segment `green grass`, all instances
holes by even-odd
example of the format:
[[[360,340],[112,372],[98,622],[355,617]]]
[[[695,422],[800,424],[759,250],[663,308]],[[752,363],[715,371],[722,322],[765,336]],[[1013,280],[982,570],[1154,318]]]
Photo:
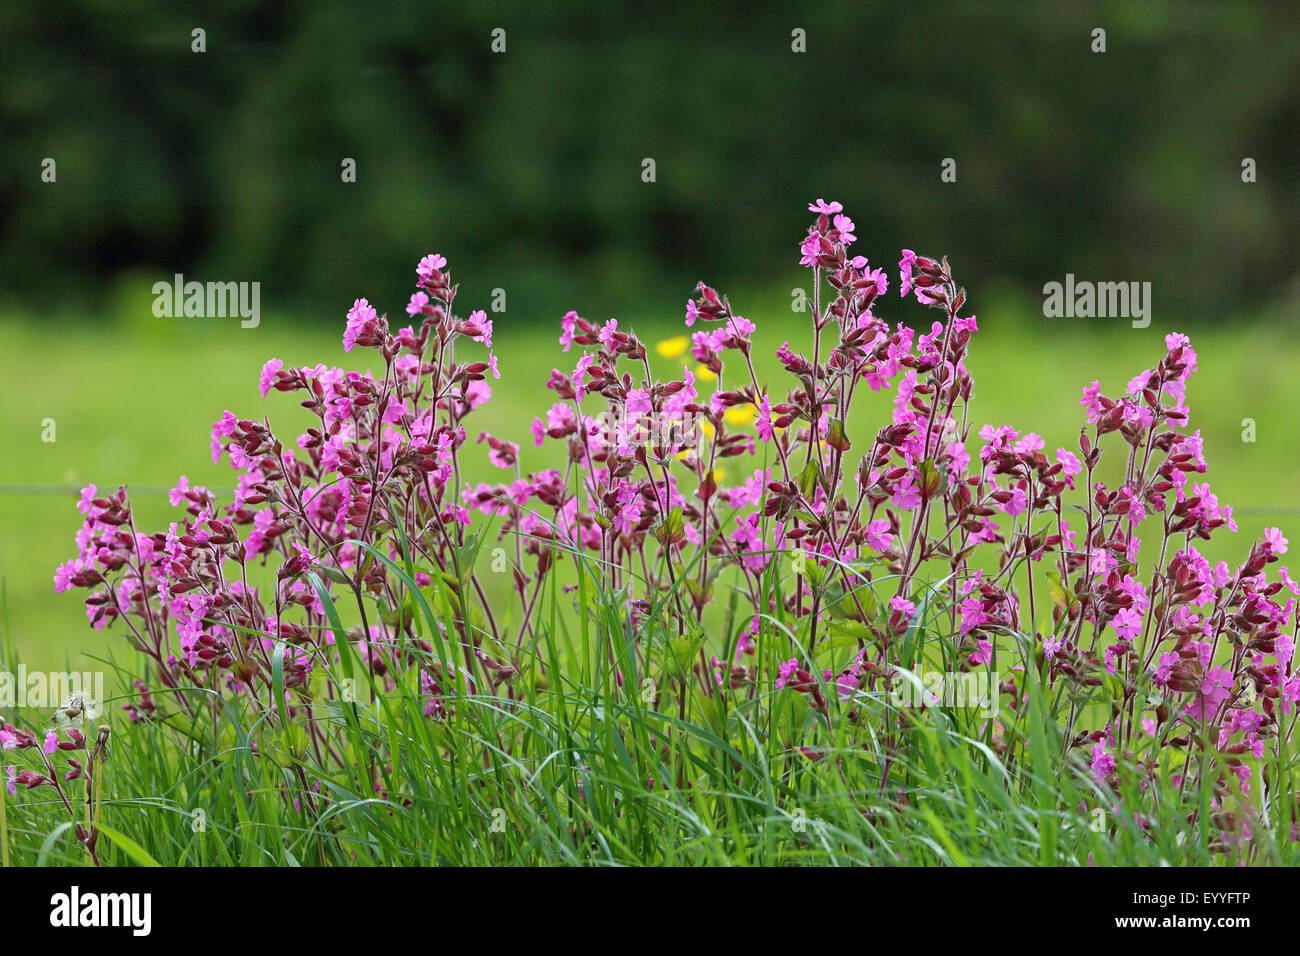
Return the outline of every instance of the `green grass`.
[[[334,673],[316,673],[317,713],[338,745],[341,762],[322,766],[292,722],[285,731],[278,708],[259,713],[228,698],[214,714],[192,718],[160,699],[168,719],[117,730],[103,785],[101,856],[104,864],[224,865],[639,864],[700,865],[1109,865],[1216,864],[1211,828],[1185,824],[1194,812],[1204,821],[1211,794],[1174,785],[1182,754],[1149,754],[1160,768],[1151,793],[1103,793],[1075,761],[1063,757],[1059,728],[1066,702],[1027,669],[1028,707],[1001,715],[1005,754],[978,712],[961,708],[902,710],[886,694],[863,695],[853,716],[826,723],[791,691],[710,697],[690,683],[668,682],[662,690],[682,707],[655,708],[642,692],[634,654],[614,661],[629,678],[621,688],[599,642],[581,638],[621,632],[622,598],[600,591],[594,561],[582,559],[592,600],[576,602],[548,588],[539,622],[545,636],[532,650],[547,663],[552,681],[515,680],[516,697],[455,691],[445,720],[426,719],[411,668],[388,693],[368,684],[359,662],[346,653]],[[14,863],[79,864],[87,858],[71,838],[64,806],[43,788],[8,800],[8,850]],[[776,615],[778,638],[760,649],[760,687],[803,639],[798,622]],[[1289,865],[1297,862],[1293,845],[1257,831],[1251,863]],[[439,621],[452,633],[447,602],[418,600],[417,633],[433,634]],[[324,702],[327,688],[351,677],[362,681],[357,703]],[[937,643],[938,634],[922,623],[909,638]],[[83,797],[70,790],[75,816],[84,819]]]
[[[987,721],[956,707],[904,712],[880,694],[861,701],[856,717],[827,725],[810,713],[801,695],[770,691],[777,663],[807,643],[799,622],[776,614],[779,639],[761,649],[760,693],[734,700],[710,697],[656,672],[657,688],[678,705],[654,708],[644,700],[635,661],[613,643],[625,681],[616,681],[603,641],[622,633],[623,597],[602,590],[597,570],[585,561],[581,597],[557,589],[579,575],[552,576],[541,598],[540,637],[528,650],[513,698],[457,690],[451,717],[440,722],[424,718],[413,667],[391,691],[321,708],[343,759],[322,766],[276,715],[227,705],[198,721],[160,698],[168,720],[132,726],[120,716],[121,697],[105,703],[115,734],[103,786],[103,862],[189,865],[462,864],[1209,864],[1223,859],[1209,848],[1210,830],[1185,825],[1192,813],[1205,821],[1209,793],[1172,784],[1184,755],[1152,754],[1161,770],[1154,794],[1103,794],[1066,756],[1058,733],[1068,702],[1028,674],[1029,707],[1002,715],[1011,756],[1002,756]],[[257,397],[257,370],[271,354],[291,363],[341,362],[341,319],[302,325],[271,315],[254,331],[214,322],[62,327],[12,317],[0,324],[7,413],[0,421],[0,517],[6,666],[81,669],[102,660],[113,688],[127,688],[139,664],[119,635],[90,631],[76,595],[53,595],[52,568],[74,552],[75,491],[46,495],[12,485],[132,485],[141,529],[164,528],[172,509],[143,490],[170,488],[179,473],[225,492],[231,472],[210,464],[206,431],[224,408],[290,426],[306,419],[286,396]],[[1289,418],[1300,392],[1294,369],[1300,348],[1263,326],[1192,330],[1201,365],[1188,390],[1194,425],[1204,432],[1215,492],[1237,507],[1243,533],[1218,537],[1206,550],[1211,560],[1239,560],[1261,527],[1293,517],[1299,452]],[[981,420],[1042,433],[1051,449],[1078,441],[1080,387],[1096,377],[1112,395],[1162,352],[1165,328],[1017,320],[983,310],[971,360]],[[528,441],[527,422],[551,403],[543,384],[551,366],[570,368],[577,354],[560,354],[551,324],[518,326],[499,316],[496,344],[505,377],[473,425],[522,442],[524,471],[555,463]],[[47,787],[7,799],[5,832],[12,862],[86,863]],[[759,379],[777,379],[770,351],[784,337],[799,345],[805,320],[773,306],[746,312],[759,324]],[[850,437],[865,441],[889,416],[886,402],[866,400],[849,421]],[[1258,833],[1251,863],[1294,864],[1291,843]],[[722,657],[744,611],[721,608],[709,651]],[[680,324],[623,318],[648,340],[680,332]],[[504,620],[519,621],[503,581],[487,584]],[[418,609],[421,631],[429,635],[446,609],[435,601]],[[316,672],[314,689],[320,701],[344,675]],[[41,442],[42,421],[57,422],[57,442]],[[1258,441],[1242,442],[1244,418],[1255,419]],[[1017,661],[1020,647],[1010,637],[998,652]],[[43,714],[5,716],[39,727]],[[481,464],[467,479],[487,479],[491,469]],[[345,628],[356,610],[344,606],[338,621]]]

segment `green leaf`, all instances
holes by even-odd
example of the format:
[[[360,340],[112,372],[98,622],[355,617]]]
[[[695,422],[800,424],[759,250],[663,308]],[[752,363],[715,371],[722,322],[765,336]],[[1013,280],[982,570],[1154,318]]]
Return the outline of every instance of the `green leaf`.
[[[685,538],[684,527],[684,521],[681,506],[673,508],[660,524],[654,531],[655,536],[661,544],[677,544]]]
[[[918,468],[920,491],[923,497],[928,499],[938,492],[942,484],[942,475],[936,467],[932,459],[928,458],[921,462]]]
[[[337,567],[321,565],[317,569],[328,578],[336,583],[344,585],[349,585],[349,580],[345,573]]]
[[[98,822],[94,827],[102,833],[138,865],[146,867],[160,867],[161,865],[135,841],[116,830]]]
[[[667,642],[664,653],[664,659],[665,667],[671,675],[685,679],[691,672],[695,661],[703,644],[703,635],[683,636],[671,639]]]
[[[281,641],[275,641],[271,652],[272,662],[272,691],[275,701],[275,705],[280,717],[280,727],[282,731],[288,727],[289,723],[285,700],[284,666],[285,646]]]
[[[707,582],[703,584],[692,578],[687,578],[684,582],[687,589],[696,603],[703,605],[712,600],[713,594],[713,588],[711,584]]]
[[[828,586],[825,596],[825,610],[832,618],[864,622],[874,620],[878,614],[878,602],[870,586],[865,584],[847,591],[841,578],[837,578]],[[861,605],[862,611],[857,608]]]
[[[865,624],[857,621],[848,619],[838,620],[832,619],[827,626],[828,631],[837,638],[851,638],[855,647],[858,640],[866,641],[873,640],[875,636]]]
[[[826,444],[842,453],[849,451],[851,447],[851,442],[845,432],[844,423],[839,420],[831,420],[830,427],[826,439]]]
[[[1055,572],[1047,572],[1049,591],[1052,603],[1066,613],[1078,603],[1078,599],[1072,588],[1065,587],[1059,574]]]
[[[821,463],[818,459],[812,457],[800,473],[798,479],[798,484],[802,494],[806,498],[811,499],[822,475]]]
[[[57,842],[72,826],[72,822],[63,822],[54,828],[43,841],[39,850],[36,863],[37,867],[44,867],[49,856]]]

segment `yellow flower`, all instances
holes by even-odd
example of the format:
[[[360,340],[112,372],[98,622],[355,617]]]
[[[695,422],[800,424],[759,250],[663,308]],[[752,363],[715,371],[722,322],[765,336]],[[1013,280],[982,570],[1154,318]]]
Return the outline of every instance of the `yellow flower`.
[[[725,477],[726,473],[725,469],[718,467],[713,470],[712,475],[714,481],[720,484]]]
[[[724,413],[724,419],[728,424],[736,426],[743,426],[748,424],[754,420],[755,416],[755,410],[751,403],[726,409]]]
[[[658,342],[655,346],[656,352],[661,356],[667,359],[675,359],[685,354],[689,346],[689,339],[685,336],[678,336]]]
[[[699,421],[699,425],[701,429],[710,440],[716,436],[716,430],[709,421],[702,418]]]
[[[712,370],[705,366],[702,365],[697,367],[695,374],[697,378],[703,381],[715,381],[718,377]]]

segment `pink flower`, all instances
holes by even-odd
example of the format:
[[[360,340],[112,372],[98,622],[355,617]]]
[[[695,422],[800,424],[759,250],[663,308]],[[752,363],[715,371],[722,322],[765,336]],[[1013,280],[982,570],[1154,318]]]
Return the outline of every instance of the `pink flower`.
[[[777,689],[784,687],[795,675],[798,670],[798,661],[794,657],[780,664],[778,681],[774,684]]]
[[[909,473],[895,489],[891,500],[894,505],[904,510],[910,510],[920,505],[921,501],[919,490],[913,480],[913,476]]]
[[[823,250],[821,244],[822,238],[820,234],[813,232],[803,241],[800,247],[801,254],[800,265],[811,268],[817,265]]]
[[[1276,527],[1266,527],[1264,533],[1264,540],[1274,555],[1281,555],[1286,553],[1288,549],[1288,539],[1284,537],[1280,529]]]
[[[350,352],[355,345],[358,338],[365,330],[367,325],[376,319],[377,315],[376,310],[363,298],[355,300],[353,307],[347,312],[347,323],[343,338],[344,352]]]
[[[492,388],[484,381],[472,381],[465,387],[465,398],[471,410],[480,407],[490,401],[492,394]]]
[[[1057,463],[1061,465],[1061,473],[1066,476],[1067,483],[1072,490],[1075,486],[1072,478],[1082,472],[1082,465],[1077,457],[1071,452],[1064,448],[1057,448],[1056,454]]]
[[[959,634],[966,634],[985,623],[987,619],[982,602],[976,598],[968,597],[962,601],[960,608],[962,617],[959,630]]]
[[[1142,616],[1132,608],[1122,608],[1116,614],[1111,623],[1118,637],[1122,640],[1132,642],[1140,634],[1142,626]]]
[[[1186,714],[1193,720],[1209,720],[1215,718],[1223,703],[1227,701],[1237,680],[1229,667],[1213,667],[1206,670],[1201,682],[1200,693],[1187,709]]]
[[[424,308],[429,302],[429,297],[423,292],[415,292],[411,297],[406,309],[407,314],[413,316],[422,313]]]
[[[760,629],[760,619],[758,615],[754,615],[739,636],[735,653],[738,660],[742,654],[754,655],[756,647],[757,639]]]
[[[1279,566],[1278,571],[1279,578],[1292,594],[1300,597],[1300,583],[1298,583],[1291,577],[1287,566]]]
[[[1045,447],[1045,440],[1035,433],[1030,432],[1026,434],[1013,444],[1014,451],[1019,454],[1026,453],[1032,453],[1040,450]]]
[[[562,333],[559,340],[564,352],[568,352],[574,343],[574,338],[577,331],[576,324],[580,317],[575,311],[569,311],[561,320]]]
[[[839,699],[843,701],[850,700],[861,683],[862,679],[861,675],[850,671],[841,674],[836,678],[835,682]]]
[[[897,595],[890,599],[890,605],[891,609],[902,614],[902,619],[909,622],[916,609],[914,602]]]
[[[893,537],[890,531],[890,523],[888,519],[877,519],[868,523],[865,528],[868,546],[876,551],[883,551],[889,548],[893,542]]]
[[[633,415],[648,414],[653,410],[648,392],[641,389],[632,389],[627,392],[625,409],[628,414]]]
[[[911,249],[903,249],[899,264],[900,276],[900,297],[906,297],[912,288],[912,268],[916,261],[916,255]]]
[[[758,407],[758,414],[755,424],[758,437],[765,442],[773,441],[774,429],[769,398],[764,394]]]
[[[1128,508],[1126,517],[1131,524],[1136,525],[1141,523],[1147,518],[1143,499],[1126,485],[1118,492],[1118,502],[1127,504]]]
[[[185,500],[185,495],[189,490],[189,483],[186,475],[181,475],[176,486],[169,491],[169,502],[173,507],[178,506]]]
[[[259,378],[259,391],[263,399],[267,397],[276,380],[276,375],[283,367],[283,362],[277,358],[270,358],[263,366]]]
[[[492,345],[493,321],[488,319],[484,310],[475,310],[470,315],[469,322],[474,326],[482,330],[481,334],[472,336],[473,341],[480,342],[490,348]]]
[[[213,465],[219,463],[222,452],[226,450],[227,443],[222,439],[234,435],[238,427],[238,420],[234,414],[228,410],[223,413],[222,418],[213,423],[210,446]]]
[[[1006,513],[1011,516],[1017,516],[1026,510],[1028,500],[1027,495],[1024,489],[1018,485],[1011,490],[1011,499],[1002,506]]]
[[[439,272],[444,269],[447,263],[446,259],[441,254],[430,254],[423,257],[417,265],[417,276],[422,280],[427,280],[431,278],[435,272]]]
[[[819,198],[808,206],[809,211],[825,215],[832,215],[841,212],[843,208],[842,204],[837,201],[826,202],[824,199]]]
[[[1107,777],[1115,770],[1117,765],[1115,757],[1107,752],[1104,742],[1098,741],[1092,749],[1091,754],[1091,770],[1098,783],[1104,783]]]
[[[386,423],[398,423],[406,416],[410,414],[406,406],[405,400],[400,401],[391,402],[386,406],[381,420]]]
[[[950,466],[950,476],[955,483],[964,477],[971,460],[971,456],[966,450],[963,442],[954,442],[946,445],[945,449],[952,459]]]
[[[1101,390],[1098,381],[1094,380],[1091,384],[1083,389],[1083,397],[1080,403],[1088,413],[1087,422],[1091,424],[1097,422],[1105,410],[1102,400]]]
[[[58,734],[54,731],[50,731],[45,736],[42,749],[43,753],[50,756],[56,752],[58,744]]]
[[[585,387],[587,383],[584,380],[587,371],[595,362],[595,356],[585,353],[579,360],[571,377],[576,395],[576,400],[581,401],[585,394]]]
[[[54,577],[55,591],[60,594],[73,588],[71,577],[83,569],[82,562],[74,559],[65,562],[57,568]]]
[[[832,220],[833,226],[840,234],[840,241],[846,246],[851,244],[856,241],[856,236],[852,235],[855,225],[852,219],[844,215],[835,215]]]
[[[1156,671],[1153,676],[1154,683],[1158,686],[1165,686],[1172,675],[1172,668],[1180,659],[1179,655],[1175,652],[1165,652],[1158,658]]]

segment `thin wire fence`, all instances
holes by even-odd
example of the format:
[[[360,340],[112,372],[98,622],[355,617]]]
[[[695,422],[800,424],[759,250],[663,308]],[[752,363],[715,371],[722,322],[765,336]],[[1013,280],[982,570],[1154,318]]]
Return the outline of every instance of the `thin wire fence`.
[[[32,496],[63,495],[80,496],[81,488],[74,485],[12,484],[0,484],[0,494],[9,495],[27,495]],[[170,489],[157,487],[129,485],[128,490],[132,496],[157,497],[167,497]]]

